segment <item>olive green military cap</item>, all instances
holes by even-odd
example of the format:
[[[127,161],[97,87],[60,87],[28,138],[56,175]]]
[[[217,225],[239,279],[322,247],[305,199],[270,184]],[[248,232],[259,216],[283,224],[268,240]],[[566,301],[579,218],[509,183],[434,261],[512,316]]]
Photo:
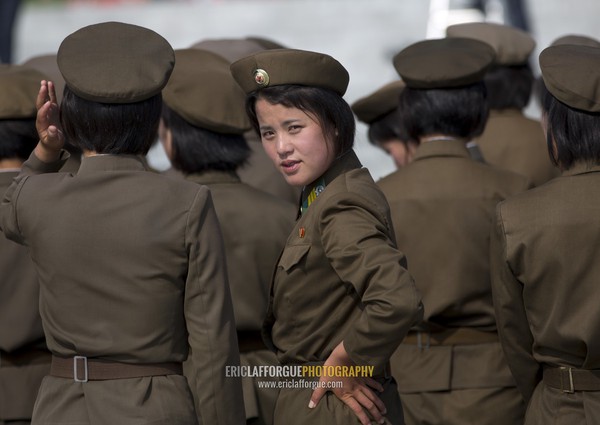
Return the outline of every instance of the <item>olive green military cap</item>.
[[[405,83],[407,87],[419,89],[450,88],[464,86],[480,81],[493,62],[495,55],[494,49],[488,44],[474,39],[458,38],[451,38],[426,40],[415,43],[405,48],[393,58],[394,67]]]
[[[476,22],[453,25],[449,26],[446,31],[448,37],[454,37],[471,38],[485,42],[492,46],[496,53],[495,63],[502,66],[521,65],[526,64],[536,45],[535,40],[527,32],[511,26],[493,23],[488,23]]]
[[[370,124],[380,118],[393,111],[398,107],[400,94],[405,87],[403,80],[397,80],[383,86],[374,92],[367,96],[359,99],[350,106],[359,120],[367,124]]]
[[[579,45],[593,47],[600,47],[600,41],[596,39],[592,38],[588,36],[575,34],[569,34],[560,37],[555,40],[551,43],[552,46],[563,45],[567,44],[570,45]]]
[[[292,84],[297,85],[311,86],[333,90],[341,96],[345,93],[349,82],[349,75],[347,71],[337,60],[330,56],[322,53],[293,49],[273,49],[259,52],[234,62],[231,66],[231,72],[238,83],[247,94],[256,90],[272,86]]]
[[[251,128],[251,123],[245,110],[245,94],[233,78],[229,69],[230,63],[224,58],[212,52],[198,49],[175,50],[176,64],[174,70],[168,83],[163,91],[164,103],[185,119],[190,124],[219,133],[230,134],[242,134]]]
[[[45,54],[34,56],[26,60],[22,65],[35,69],[36,69],[47,76],[46,78],[54,83],[56,93],[58,102],[60,103],[64,89],[65,83],[57,63],[57,55],[53,53]]]
[[[261,45],[253,41],[245,39],[204,39],[192,45],[191,48],[206,50],[219,55],[226,59],[231,63],[235,61],[259,51],[266,50]]]
[[[45,75],[34,69],[20,65],[16,65],[0,64],[0,119],[14,119],[33,118],[37,115],[36,101],[40,86],[41,81],[46,79]]]
[[[132,103],[142,101],[160,93],[167,82],[174,66],[174,52],[169,43],[160,35],[149,29],[134,25],[116,22],[107,22],[84,27],[66,37],[60,45],[57,56],[58,66],[68,87],[77,95],[88,100],[103,103]]]
[[[557,46],[551,46],[543,50],[538,58],[544,82],[550,93],[560,101],[573,108],[594,113],[600,112],[600,48],[574,45],[561,45]]]

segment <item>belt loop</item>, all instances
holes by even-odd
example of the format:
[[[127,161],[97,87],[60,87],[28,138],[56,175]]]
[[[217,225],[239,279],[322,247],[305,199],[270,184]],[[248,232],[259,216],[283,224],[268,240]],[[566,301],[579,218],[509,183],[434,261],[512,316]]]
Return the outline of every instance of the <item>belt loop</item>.
[[[572,372],[572,368],[568,367],[561,366],[560,368],[561,388],[562,392],[571,394],[575,392],[574,389],[573,377]],[[565,383],[566,377],[564,373],[562,373],[566,371],[568,374],[568,388],[565,388]]]
[[[417,332],[417,345],[419,349],[429,349],[430,347],[430,334],[429,332],[425,332],[426,335],[427,335],[427,342],[425,346],[423,346],[422,341],[422,335],[424,332],[418,331]]]
[[[83,356],[74,356],[73,359],[73,377],[75,382],[78,382],[83,383],[88,382],[88,370],[87,357]],[[84,375],[83,379],[79,379],[78,368],[78,363],[79,359],[83,361],[83,375]]]

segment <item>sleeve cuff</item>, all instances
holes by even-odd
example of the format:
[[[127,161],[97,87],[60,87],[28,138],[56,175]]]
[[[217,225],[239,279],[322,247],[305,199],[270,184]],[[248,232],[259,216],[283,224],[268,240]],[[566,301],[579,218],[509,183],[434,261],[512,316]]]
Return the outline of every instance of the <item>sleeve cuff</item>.
[[[21,169],[27,174],[38,174],[58,172],[66,162],[69,159],[70,155],[67,151],[63,149],[60,153],[59,158],[55,161],[48,163],[42,161],[32,152],[30,156]]]

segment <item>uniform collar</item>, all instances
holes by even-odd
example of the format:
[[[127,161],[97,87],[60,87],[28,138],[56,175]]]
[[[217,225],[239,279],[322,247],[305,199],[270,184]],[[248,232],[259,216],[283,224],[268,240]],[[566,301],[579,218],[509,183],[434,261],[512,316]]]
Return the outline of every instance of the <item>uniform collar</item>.
[[[327,185],[340,175],[345,173],[351,170],[361,168],[362,164],[356,155],[354,150],[350,149],[335,159],[326,172],[321,176],[303,189],[300,204],[301,206],[307,204],[306,200],[311,196],[312,189],[319,188],[317,196],[324,190]]]
[[[147,163],[144,157],[133,155],[121,155],[103,154],[86,157],[86,156],[83,157],[77,174],[80,175],[101,171],[148,171]]]
[[[436,140],[422,143],[418,147],[413,160],[414,161],[432,157],[461,157],[470,158],[470,155],[464,140]]]
[[[585,162],[579,162],[574,164],[571,168],[562,172],[562,176],[568,176],[584,174],[589,173],[600,172],[600,165],[591,165]]]
[[[210,170],[199,173],[195,173],[189,174],[185,176],[186,180],[192,181],[192,182],[204,185],[224,183],[238,183],[241,181],[239,177],[235,172],[213,170]]]

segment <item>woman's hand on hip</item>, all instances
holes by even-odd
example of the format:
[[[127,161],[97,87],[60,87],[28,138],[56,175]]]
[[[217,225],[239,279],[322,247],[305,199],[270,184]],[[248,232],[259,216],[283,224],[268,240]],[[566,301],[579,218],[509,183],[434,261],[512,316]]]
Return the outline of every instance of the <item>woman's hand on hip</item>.
[[[385,423],[384,415],[387,413],[385,406],[374,390],[381,392],[383,391],[383,386],[373,379],[369,377],[325,376],[321,376],[318,387],[313,391],[309,405],[309,408],[315,408],[327,391],[332,392],[353,411],[363,425],[370,425],[373,420],[379,423]],[[333,351],[327,360],[325,361],[324,366],[347,366],[351,367],[356,366],[349,357],[344,347],[342,341]],[[328,388],[328,382],[335,382],[333,381],[342,382],[342,388]],[[337,385],[330,385],[334,387]]]

